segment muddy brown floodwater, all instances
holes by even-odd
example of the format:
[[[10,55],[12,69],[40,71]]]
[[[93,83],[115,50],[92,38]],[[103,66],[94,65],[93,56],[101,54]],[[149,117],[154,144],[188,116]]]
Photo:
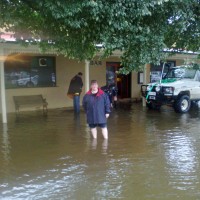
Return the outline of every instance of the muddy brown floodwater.
[[[40,112],[27,112],[21,113],[20,118],[16,121],[14,114],[9,114],[7,125],[0,124],[0,200],[7,200],[58,200],[66,199],[75,200],[102,200],[113,199],[148,200],[196,200],[200,198],[200,109],[195,108],[186,114],[178,114],[169,108],[162,108],[161,111],[150,111],[140,105],[135,103],[129,108],[119,108],[113,111],[108,123],[109,135],[109,141],[104,141],[99,131],[98,141],[91,140],[89,129],[86,123],[85,115],[82,111],[79,118],[74,117],[73,111],[61,109],[50,110],[47,118],[43,118]]]

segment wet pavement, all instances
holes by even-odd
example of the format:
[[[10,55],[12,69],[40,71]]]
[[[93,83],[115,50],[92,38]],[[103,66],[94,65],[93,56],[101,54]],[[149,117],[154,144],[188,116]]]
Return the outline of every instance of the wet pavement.
[[[108,122],[109,137],[108,141],[104,140],[99,130],[97,141],[91,139],[84,113],[82,111],[79,118],[74,117],[73,111],[61,109],[50,110],[47,117],[42,117],[41,112],[22,112],[17,122],[14,114],[9,114],[8,125],[0,124],[0,200],[13,200],[23,199],[32,200],[63,200],[67,199],[78,200],[128,199],[133,200],[173,200],[177,199],[186,200],[195,200],[200,199],[200,109],[194,107],[188,114],[177,114],[170,108],[162,108],[161,111],[150,111],[142,107],[140,103],[135,103],[129,108],[119,108],[113,112]]]

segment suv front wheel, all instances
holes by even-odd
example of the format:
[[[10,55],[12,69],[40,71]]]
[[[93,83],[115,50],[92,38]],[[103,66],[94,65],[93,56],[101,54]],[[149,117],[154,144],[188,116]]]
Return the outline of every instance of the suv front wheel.
[[[161,106],[161,105],[153,103],[154,102],[148,102],[147,104],[146,102],[146,107],[147,105],[148,109],[152,110],[150,109],[159,110],[160,110]]]
[[[188,112],[191,106],[191,102],[189,96],[187,95],[183,95],[179,97],[178,98],[175,102],[174,105],[174,110],[179,113],[184,113]]]

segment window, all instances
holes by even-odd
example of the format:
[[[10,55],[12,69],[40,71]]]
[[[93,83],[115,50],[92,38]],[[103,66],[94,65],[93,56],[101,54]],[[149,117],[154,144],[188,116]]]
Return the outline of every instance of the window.
[[[35,56],[25,55],[13,54],[8,56],[6,60],[4,65],[5,67],[5,85],[7,89],[10,88],[41,87],[55,87],[56,85],[56,78],[55,61],[55,57],[51,56]]]
[[[179,68],[173,68],[170,70],[169,71],[166,75],[165,78],[184,78],[193,79],[196,73],[196,70],[194,69],[189,69],[181,67]]]
[[[161,62],[160,65],[153,65],[153,64],[151,65],[150,80],[151,83],[160,81],[161,77],[161,76],[163,65],[165,63]],[[174,61],[167,61],[164,66],[164,70],[162,76],[163,78],[169,70],[170,69],[176,66],[176,62]]]

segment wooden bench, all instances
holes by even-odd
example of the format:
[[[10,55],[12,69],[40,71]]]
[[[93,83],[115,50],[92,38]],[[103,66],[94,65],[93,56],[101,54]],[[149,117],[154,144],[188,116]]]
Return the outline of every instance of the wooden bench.
[[[44,99],[42,95],[26,95],[22,96],[13,96],[13,100],[14,100],[16,115],[17,114],[18,116],[20,108],[25,107],[41,107],[42,105],[43,109],[43,114],[46,115],[47,113],[47,108],[48,102],[47,104],[45,97]]]

